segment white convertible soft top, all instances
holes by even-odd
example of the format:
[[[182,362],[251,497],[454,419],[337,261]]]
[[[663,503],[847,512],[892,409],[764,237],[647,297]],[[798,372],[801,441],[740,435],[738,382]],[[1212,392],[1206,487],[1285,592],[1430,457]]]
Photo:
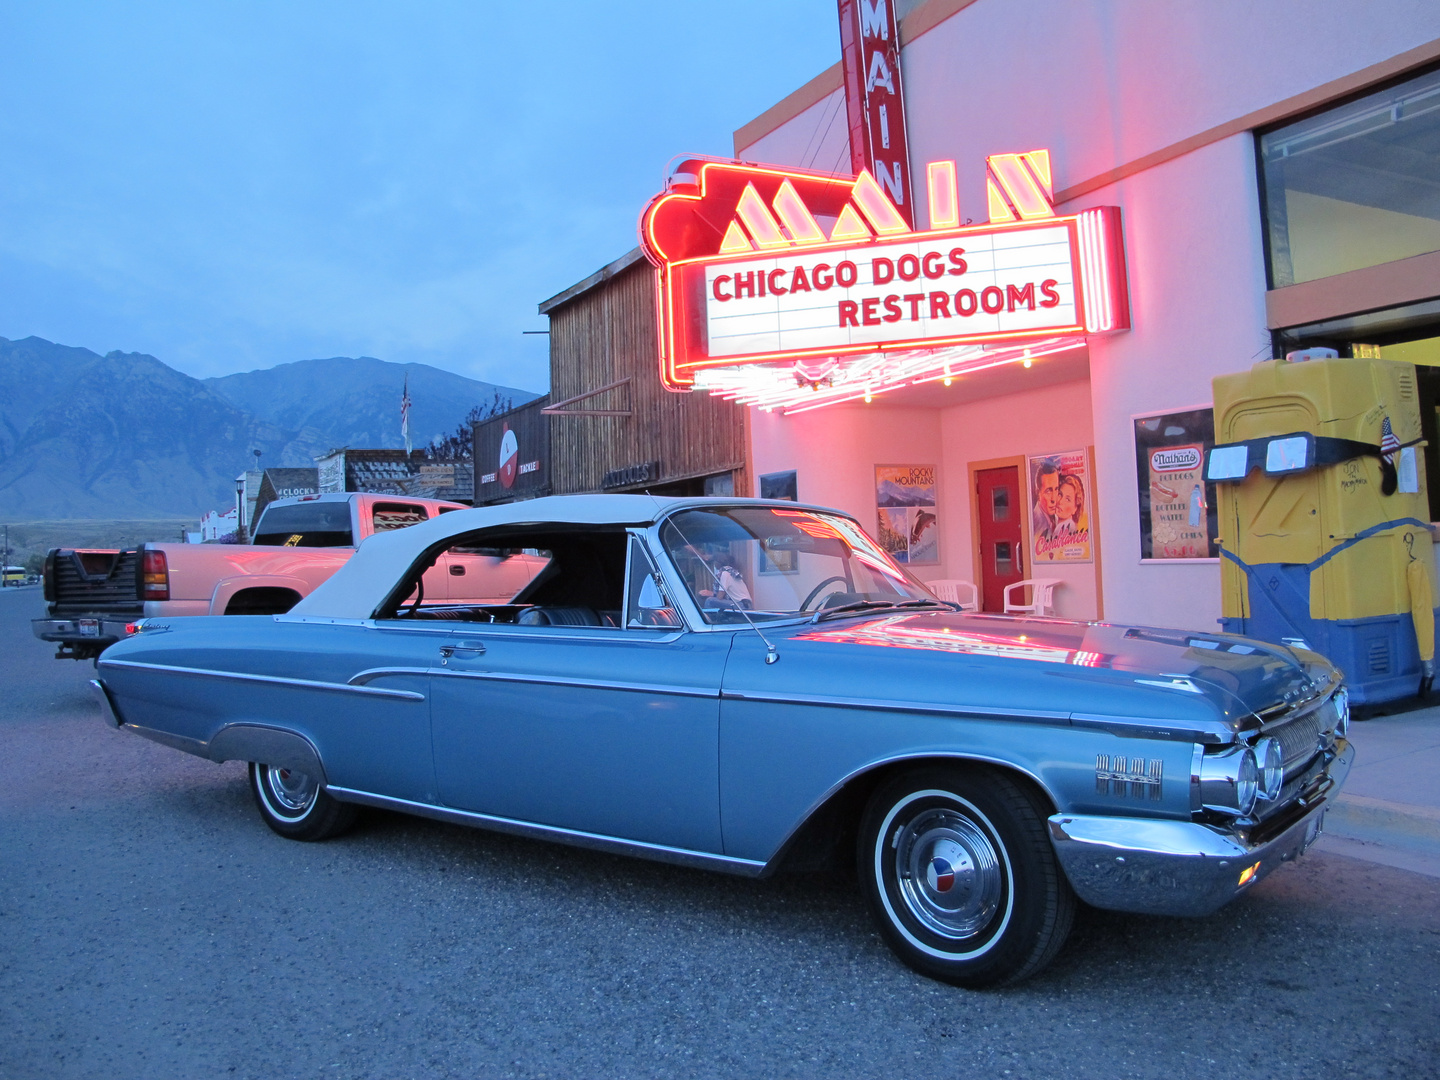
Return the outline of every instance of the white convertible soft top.
[[[649,526],[679,507],[745,504],[774,506],[794,510],[826,510],[817,506],[770,500],[718,498],[675,498],[628,494],[588,494],[552,496],[494,506],[452,511],[417,525],[371,535],[341,568],[291,609],[293,615],[327,618],[368,619],[402,575],[426,549],[461,534],[502,525],[559,524]]]
[[[588,524],[649,525],[675,507],[687,503],[704,503],[708,500],[664,498],[624,494],[596,494],[551,496],[488,507],[451,511],[417,525],[371,535],[342,567],[290,610],[294,615],[355,619],[369,618],[397,581],[425,549],[452,537],[481,529],[511,524]]]

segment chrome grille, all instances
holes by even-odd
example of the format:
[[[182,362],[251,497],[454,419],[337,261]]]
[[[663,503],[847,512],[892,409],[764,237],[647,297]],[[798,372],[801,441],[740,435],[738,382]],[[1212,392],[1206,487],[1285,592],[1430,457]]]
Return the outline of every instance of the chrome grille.
[[[1286,780],[1304,769],[1321,749],[1322,733],[1333,730],[1335,722],[1335,707],[1330,699],[1320,705],[1265,725],[1263,734],[1278,739],[1282,750]]]

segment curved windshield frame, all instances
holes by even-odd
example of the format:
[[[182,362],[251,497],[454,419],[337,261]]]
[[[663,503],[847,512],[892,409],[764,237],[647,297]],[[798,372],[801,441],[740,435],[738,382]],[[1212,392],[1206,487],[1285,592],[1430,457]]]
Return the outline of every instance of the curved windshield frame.
[[[849,518],[820,511],[762,506],[727,506],[683,510],[669,517],[660,528],[659,539],[701,616],[712,626],[806,618],[851,606],[878,610],[891,605],[941,603]]]

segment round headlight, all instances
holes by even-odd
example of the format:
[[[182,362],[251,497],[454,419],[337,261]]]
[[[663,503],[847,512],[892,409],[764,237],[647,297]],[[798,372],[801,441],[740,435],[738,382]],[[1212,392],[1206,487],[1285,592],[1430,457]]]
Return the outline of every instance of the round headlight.
[[[1336,738],[1347,738],[1350,720],[1349,697],[1348,690],[1344,687],[1340,687],[1335,692],[1332,699],[1336,715],[1335,734]]]
[[[1254,751],[1248,747],[1232,747],[1220,753],[1207,753],[1202,757],[1200,783],[1202,805],[1207,809],[1240,816],[1248,816],[1253,809],[1259,793],[1259,769]]]
[[[1263,738],[1256,745],[1254,749],[1258,767],[1259,779],[1259,799],[1274,800],[1280,795],[1284,779],[1284,765],[1282,749],[1278,740],[1274,738]]]
[[[1259,794],[1259,769],[1255,753],[1252,749],[1246,748],[1240,757],[1238,777],[1236,786],[1237,802],[1242,816],[1247,816],[1252,812]]]

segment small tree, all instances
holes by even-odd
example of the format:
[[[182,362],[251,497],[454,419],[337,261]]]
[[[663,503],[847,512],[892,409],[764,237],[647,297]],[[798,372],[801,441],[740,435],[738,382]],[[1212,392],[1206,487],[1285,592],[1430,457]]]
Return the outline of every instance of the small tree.
[[[473,456],[473,425],[513,409],[513,398],[503,397],[497,389],[490,404],[472,408],[464,419],[451,434],[436,437],[424,451],[427,460],[445,462],[470,461]]]

